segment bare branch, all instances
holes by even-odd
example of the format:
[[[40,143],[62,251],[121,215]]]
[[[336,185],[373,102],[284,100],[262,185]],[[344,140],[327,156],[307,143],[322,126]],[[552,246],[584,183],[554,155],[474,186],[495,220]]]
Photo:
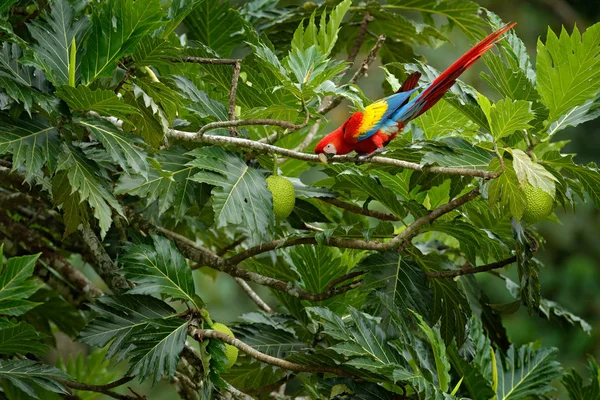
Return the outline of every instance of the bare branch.
[[[241,65],[241,61],[238,60],[235,64],[233,64],[232,84],[229,97],[229,120],[234,122],[235,118],[235,111],[236,95]],[[230,127],[230,132],[231,136],[237,136],[236,130],[232,127]]]
[[[377,40],[375,44],[361,65],[361,66],[355,73],[350,80],[350,84],[351,83],[355,84],[361,77],[365,75],[369,68],[370,64],[375,61],[378,52],[386,39],[386,35],[380,35]],[[323,114],[327,113],[338,106],[344,98],[341,96],[337,96],[330,101],[327,105],[322,105],[319,109],[319,113]]]
[[[249,126],[255,126],[259,125],[264,126],[277,126],[288,129],[295,130],[301,129],[304,125],[297,125],[291,122],[282,120],[268,119],[248,119],[246,120],[224,121],[217,121],[209,123],[204,126],[194,135],[203,136],[205,132],[216,129],[226,127]]]
[[[100,240],[92,230],[88,223],[80,224],[78,229],[81,234],[84,241],[95,260],[93,267],[99,275],[111,289],[119,291],[128,289],[131,287],[129,282],[121,274],[118,267],[115,264],[104,248]]]
[[[312,125],[307,134],[301,143],[295,148],[293,150],[297,152],[301,152],[309,146],[315,137],[319,129],[322,122],[322,120],[318,120],[314,125]]]
[[[119,386],[120,386],[134,379],[134,377],[127,376],[120,379],[114,382],[104,385],[96,385],[86,384],[74,381],[62,380],[57,380],[62,384],[67,387],[78,390],[95,392],[104,394],[112,398],[123,400],[137,400],[146,398],[144,397],[137,395],[138,396],[123,395],[109,390]]]
[[[400,221],[400,219],[394,215],[374,210],[369,210],[354,204],[348,203],[335,198],[327,197],[321,197],[317,199],[319,200],[328,203],[340,208],[345,209],[354,213],[362,215],[379,219],[385,221]]]
[[[321,159],[315,154],[309,154],[298,152],[280,147],[247,139],[213,135],[201,135],[197,133],[188,132],[177,130],[170,130],[170,136],[181,140],[208,143],[221,146],[230,146],[279,155],[309,162],[322,163]],[[473,169],[449,167],[429,166],[422,166],[419,164],[385,157],[375,156],[364,161],[365,164],[385,165],[425,172],[451,175],[455,175],[479,177],[486,179],[492,179],[497,177],[501,173],[489,171]],[[329,162],[334,163],[354,163],[356,160],[354,156],[347,155],[333,156]],[[227,126],[230,122],[226,121],[220,121],[218,126],[212,125],[211,129]],[[244,121],[233,121],[238,122],[242,125]],[[259,120],[248,120],[254,122]],[[204,126],[218,123],[216,122]]]
[[[452,278],[465,275],[478,273],[490,271],[496,269],[502,268],[517,261],[517,256],[511,256],[509,258],[492,263],[481,266],[475,267],[464,267],[460,269],[456,270],[429,271],[426,273],[427,277],[432,278]]]
[[[168,58],[169,61],[174,62],[182,62],[203,64],[218,65],[234,65],[241,62],[241,59],[230,59],[212,58],[196,57],[188,56],[184,56],[179,58]]]
[[[378,251],[380,252],[397,249],[401,251],[406,247],[412,238],[419,234],[420,228],[428,224],[443,215],[453,210],[470,201],[479,195],[479,189],[477,188],[437,208],[426,215],[416,220],[400,233],[390,240],[386,242],[359,240],[361,239],[344,239],[333,237],[320,243],[321,245],[343,248]],[[237,264],[246,259],[265,252],[271,251],[276,249],[304,244],[318,244],[314,237],[300,237],[302,238],[280,239],[258,245],[241,252],[227,259],[230,263]]]
[[[225,333],[213,330],[208,330],[198,329],[190,325],[187,332],[198,341],[201,342],[206,338],[211,339],[216,339],[233,346],[237,348],[251,357],[262,362],[288,370],[298,372],[329,373],[335,374],[341,376],[351,377],[351,375],[339,368],[328,366],[307,365],[299,364],[278,358],[259,352],[247,344]]]
[[[134,68],[130,68],[128,69],[127,69],[126,73],[114,90],[114,93],[116,94],[120,93],[119,92],[122,88],[129,77],[130,77],[134,70]]]
[[[273,311],[270,307],[250,286],[247,282],[240,278],[236,277],[235,280],[244,291],[259,307],[261,309],[267,313],[273,313]]]
[[[303,104],[303,109],[305,113],[305,120],[299,125],[292,129],[289,129],[283,133],[277,132],[277,131],[265,138],[260,139],[259,142],[271,144],[292,133],[307,126],[310,119],[310,114],[308,109]]]
[[[363,19],[360,24],[360,28],[352,48],[348,55],[346,61],[350,63],[354,62],[359,52],[364,40],[364,38],[368,30],[368,23],[373,19],[370,14],[366,12],[363,17]]]

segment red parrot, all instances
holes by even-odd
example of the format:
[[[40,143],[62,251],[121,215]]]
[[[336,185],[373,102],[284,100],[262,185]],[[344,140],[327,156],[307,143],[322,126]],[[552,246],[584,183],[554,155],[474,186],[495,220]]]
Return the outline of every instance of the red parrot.
[[[417,72],[410,75],[396,93],[388,97],[376,101],[368,106],[362,111],[357,111],[337,129],[324,137],[315,147],[315,153],[330,156],[347,154],[355,150],[358,154],[370,156],[379,152],[404,128],[409,121],[417,117],[435,105],[451,87],[459,76],[501,39],[502,34],[512,28],[517,23],[509,23],[495,31],[474,46],[448,68],[418,95],[414,99],[409,100],[411,95],[420,88],[417,84],[421,74]]]

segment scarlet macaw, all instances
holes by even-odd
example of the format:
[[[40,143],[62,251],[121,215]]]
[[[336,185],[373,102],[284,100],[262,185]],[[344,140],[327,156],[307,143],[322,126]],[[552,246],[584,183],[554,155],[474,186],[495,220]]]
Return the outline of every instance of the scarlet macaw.
[[[497,42],[501,39],[502,34],[513,27],[517,23],[509,23],[495,31],[474,46],[448,68],[426,88],[421,94],[409,101],[410,96],[422,87],[416,87],[421,74],[417,72],[410,75],[396,93],[388,97],[376,101],[368,106],[362,111],[357,111],[337,129],[324,137],[315,147],[315,153],[327,156],[348,154],[353,151],[368,156],[378,153],[402,130],[408,122],[428,110],[437,103],[455,82],[458,77]]]

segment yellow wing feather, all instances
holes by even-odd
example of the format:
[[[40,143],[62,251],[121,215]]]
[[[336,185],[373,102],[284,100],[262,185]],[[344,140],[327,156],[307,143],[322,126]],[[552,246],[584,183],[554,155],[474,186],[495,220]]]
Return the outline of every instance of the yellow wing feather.
[[[355,133],[355,137],[361,136],[375,127],[381,120],[388,108],[388,104],[384,98],[373,103],[366,107],[363,113],[363,117],[356,134]]]

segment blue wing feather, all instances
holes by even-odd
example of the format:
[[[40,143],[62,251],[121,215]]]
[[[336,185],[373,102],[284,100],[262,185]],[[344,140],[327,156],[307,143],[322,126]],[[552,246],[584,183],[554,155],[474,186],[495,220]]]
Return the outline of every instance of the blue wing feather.
[[[390,96],[384,99],[388,105],[387,109],[377,124],[367,131],[359,136],[358,135],[357,141],[361,141],[367,139],[375,134],[384,124],[390,120],[398,120],[394,118],[395,114],[398,114],[399,110],[403,109],[402,105],[405,103],[416,90],[421,89],[418,87],[411,90],[404,92],[400,92]]]

